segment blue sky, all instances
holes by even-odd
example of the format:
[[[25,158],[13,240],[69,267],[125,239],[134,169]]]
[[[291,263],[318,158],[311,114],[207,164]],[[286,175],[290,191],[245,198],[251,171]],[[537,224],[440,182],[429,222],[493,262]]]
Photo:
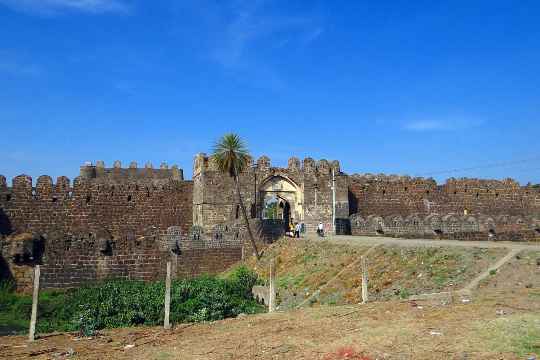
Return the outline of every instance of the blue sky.
[[[0,173],[10,178],[19,174],[75,177],[82,162],[102,159],[109,165],[118,158],[126,167],[129,161],[178,164],[190,178],[194,154],[209,151],[216,137],[231,130],[244,136],[254,156],[269,155],[275,165],[285,165],[289,156],[339,159],[346,173],[362,172],[431,175],[440,181],[448,177],[515,178],[521,182],[540,183],[540,1],[396,1],[165,0],[0,0]]]

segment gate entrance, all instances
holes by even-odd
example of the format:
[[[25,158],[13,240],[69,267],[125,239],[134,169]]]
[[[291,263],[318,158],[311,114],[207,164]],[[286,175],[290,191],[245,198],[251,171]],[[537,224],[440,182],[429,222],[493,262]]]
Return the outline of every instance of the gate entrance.
[[[272,176],[263,182],[259,189],[261,202],[260,206],[261,210],[261,219],[276,222],[281,222],[282,226],[286,231],[291,223],[298,222],[303,220],[302,194],[298,186],[291,180],[282,176]]]

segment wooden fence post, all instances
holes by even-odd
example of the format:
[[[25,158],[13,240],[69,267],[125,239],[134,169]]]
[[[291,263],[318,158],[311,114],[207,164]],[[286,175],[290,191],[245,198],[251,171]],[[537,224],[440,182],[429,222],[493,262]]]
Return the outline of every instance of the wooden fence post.
[[[269,308],[269,312],[273,312],[275,311],[276,303],[276,288],[275,284],[276,280],[276,262],[275,258],[273,258],[270,263],[270,273],[269,294],[269,299],[268,304]]]
[[[39,294],[40,270],[40,265],[36,265],[34,269],[34,276],[33,293],[33,297],[31,317],[29,333],[29,341],[35,341],[35,330],[37,319],[38,300]]]
[[[170,321],[170,313],[171,291],[171,261],[167,262],[167,270],[165,288],[165,306],[164,327],[165,329],[169,329],[171,328]]]
[[[367,258],[364,256],[361,257],[362,277],[362,303],[365,303],[364,304],[368,302],[368,277]]]

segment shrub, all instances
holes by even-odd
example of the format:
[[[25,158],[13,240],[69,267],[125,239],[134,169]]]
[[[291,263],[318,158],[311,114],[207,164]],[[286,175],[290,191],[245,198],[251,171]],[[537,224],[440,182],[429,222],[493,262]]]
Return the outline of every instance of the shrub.
[[[40,295],[38,315],[37,331],[43,333],[54,331],[76,331],[85,336],[90,336],[98,329],[133,326],[142,324],[149,325],[158,325],[163,323],[165,286],[163,281],[147,283],[140,281],[127,281],[113,280],[96,285],[65,291],[43,291]],[[256,274],[243,266],[234,270],[225,279],[212,276],[203,276],[192,279],[173,281],[171,291],[171,310],[170,317],[172,322],[190,322],[211,321],[236,316],[241,313],[256,313],[264,309],[251,298],[251,287],[258,282]],[[15,294],[10,290],[0,290],[0,318],[26,319],[22,322],[27,323],[30,315],[32,301],[30,296]],[[20,331],[25,327],[20,327],[14,330]]]

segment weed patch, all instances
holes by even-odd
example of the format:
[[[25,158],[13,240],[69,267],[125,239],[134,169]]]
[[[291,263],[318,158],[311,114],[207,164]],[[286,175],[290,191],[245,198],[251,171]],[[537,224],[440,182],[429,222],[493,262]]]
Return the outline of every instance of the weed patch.
[[[43,291],[40,295],[37,330],[40,334],[55,331],[77,331],[84,335],[92,335],[98,329],[143,325],[158,325],[163,322],[165,282],[119,281],[108,281],[98,285],[65,291]],[[173,281],[171,291],[171,318],[172,323],[210,321],[236,316],[241,313],[255,313],[263,310],[251,297],[251,288],[257,281],[257,275],[244,267],[239,267],[230,273],[227,278],[204,276],[192,279]],[[4,288],[0,293],[0,319],[3,324],[9,324],[2,330],[6,333],[21,333],[27,330],[31,309],[31,297],[14,293]]]

